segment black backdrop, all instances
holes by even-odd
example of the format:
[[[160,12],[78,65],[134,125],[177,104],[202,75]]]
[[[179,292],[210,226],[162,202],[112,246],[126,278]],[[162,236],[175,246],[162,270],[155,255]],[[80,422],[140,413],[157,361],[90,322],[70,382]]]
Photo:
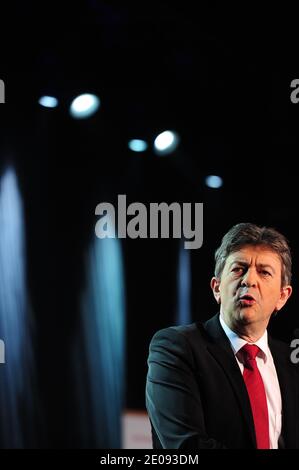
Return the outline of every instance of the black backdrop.
[[[61,426],[59,438],[55,437],[57,418],[71,399],[67,370],[54,359],[49,343],[54,335],[57,342],[57,360],[67,355],[78,314],[78,293],[83,283],[83,254],[94,233],[94,208],[100,201],[115,201],[117,194],[127,194],[129,200],[144,202],[204,202],[204,242],[202,248],[191,252],[192,284],[192,320],[205,320],[215,312],[216,305],[209,289],[209,281],[213,271],[213,253],[223,234],[234,222],[247,221],[274,226],[289,237],[294,255],[294,293],[286,309],[274,319],[271,328],[276,337],[289,341],[297,322],[297,197],[298,108],[290,102],[290,82],[296,75],[294,28],[290,23],[288,37],[281,38],[279,27],[250,12],[233,18],[232,12],[214,9],[196,12],[188,5],[175,6],[167,2],[146,6],[125,6],[120,2],[87,1],[64,7],[43,1],[42,11],[28,1],[7,13],[9,28],[2,30],[1,66],[0,75],[6,86],[6,104],[0,106],[0,144],[2,169],[9,161],[15,166],[22,191],[26,221],[27,277],[33,310],[36,316],[39,382],[44,394],[53,437],[48,446],[63,445],[63,435],[71,425]],[[174,240],[125,240],[121,241],[124,252],[127,320],[126,333],[127,348],[126,407],[144,409],[144,385],[148,344],[153,332],[174,322],[177,294],[176,276],[178,245]],[[127,140],[139,134],[151,143],[157,133],[167,128],[176,129],[182,140],[174,155],[159,159],[150,149],[140,157],[127,150]],[[68,114],[70,99],[83,89],[97,92],[103,105],[98,113],[86,121],[74,121]],[[62,104],[56,111],[40,108],[36,100],[45,92],[56,94]],[[217,191],[205,187],[204,179],[209,173],[223,176],[224,186]],[[58,388],[50,382],[53,375],[64,384]],[[277,13],[278,26],[285,22]]]

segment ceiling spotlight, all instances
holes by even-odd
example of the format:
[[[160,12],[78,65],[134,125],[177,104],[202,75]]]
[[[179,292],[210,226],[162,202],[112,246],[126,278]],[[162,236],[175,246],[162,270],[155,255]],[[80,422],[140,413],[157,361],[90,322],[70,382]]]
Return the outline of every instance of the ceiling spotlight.
[[[156,154],[161,155],[165,155],[173,152],[177,147],[179,143],[179,138],[176,132],[167,130],[159,134],[156,138],[154,142],[154,150]]]
[[[216,175],[210,175],[206,177],[205,182],[207,186],[211,188],[216,189],[220,188],[223,184],[223,179],[220,177]]]
[[[135,152],[143,152],[148,148],[148,144],[143,140],[139,139],[133,139],[129,141],[128,145],[129,149]]]
[[[52,96],[41,96],[38,101],[41,106],[49,108],[54,108],[58,106],[58,99]]]
[[[96,112],[100,106],[100,99],[96,95],[92,94],[86,94],[88,93],[77,96],[72,102],[70,108],[70,114],[73,118],[77,119],[81,119],[88,118]]]

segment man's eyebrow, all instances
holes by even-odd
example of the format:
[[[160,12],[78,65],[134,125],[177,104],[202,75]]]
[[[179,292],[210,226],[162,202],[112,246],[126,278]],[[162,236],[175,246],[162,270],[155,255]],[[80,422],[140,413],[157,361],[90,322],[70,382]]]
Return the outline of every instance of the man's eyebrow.
[[[270,269],[269,268],[275,273],[275,270],[273,266],[269,264],[265,263],[260,263],[257,265],[261,268],[266,268]]]
[[[248,261],[245,261],[240,259],[236,259],[232,261],[229,266],[231,268],[232,265],[237,264],[244,267],[249,265]],[[275,274],[275,270],[273,266],[269,264],[265,263],[258,263],[258,267],[261,268],[267,268],[271,269]]]
[[[249,263],[246,261],[238,259],[236,259],[232,261],[229,266],[230,267],[234,264],[238,264],[244,266],[248,266]]]

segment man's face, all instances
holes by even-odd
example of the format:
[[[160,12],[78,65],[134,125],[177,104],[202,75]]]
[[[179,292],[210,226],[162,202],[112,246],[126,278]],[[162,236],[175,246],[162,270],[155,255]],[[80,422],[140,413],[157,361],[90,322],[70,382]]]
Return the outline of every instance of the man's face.
[[[221,313],[229,326],[255,324],[255,326],[265,329],[273,312],[280,309],[285,303],[290,295],[292,290],[290,286],[281,287],[281,261],[279,257],[275,252],[268,248],[263,246],[253,246],[247,245],[228,255],[220,280],[213,278],[211,284],[217,302],[221,304]]]

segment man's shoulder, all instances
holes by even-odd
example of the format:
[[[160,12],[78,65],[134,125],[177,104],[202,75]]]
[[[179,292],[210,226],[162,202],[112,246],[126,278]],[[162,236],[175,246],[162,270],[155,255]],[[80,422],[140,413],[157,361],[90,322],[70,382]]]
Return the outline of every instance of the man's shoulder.
[[[183,341],[199,343],[199,342],[204,341],[204,342],[209,340],[209,336],[206,330],[204,323],[199,321],[188,324],[181,325],[171,326],[158,330],[153,336],[152,341],[162,340]]]
[[[171,326],[157,331],[152,338],[149,347],[149,362],[162,362],[172,364],[179,364],[183,368],[187,366],[193,369],[196,367],[197,359],[195,358],[205,357],[208,340],[205,339],[205,331],[203,326],[200,322],[195,322],[190,324],[175,326]]]
[[[198,325],[195,321],[194,323],[182,325],[178,325],[174,326],[172,325],[159,330],[154,333],[152,340],[154,340],[160,338],[170,338],[178,336],[188,336],[198,332]]]

